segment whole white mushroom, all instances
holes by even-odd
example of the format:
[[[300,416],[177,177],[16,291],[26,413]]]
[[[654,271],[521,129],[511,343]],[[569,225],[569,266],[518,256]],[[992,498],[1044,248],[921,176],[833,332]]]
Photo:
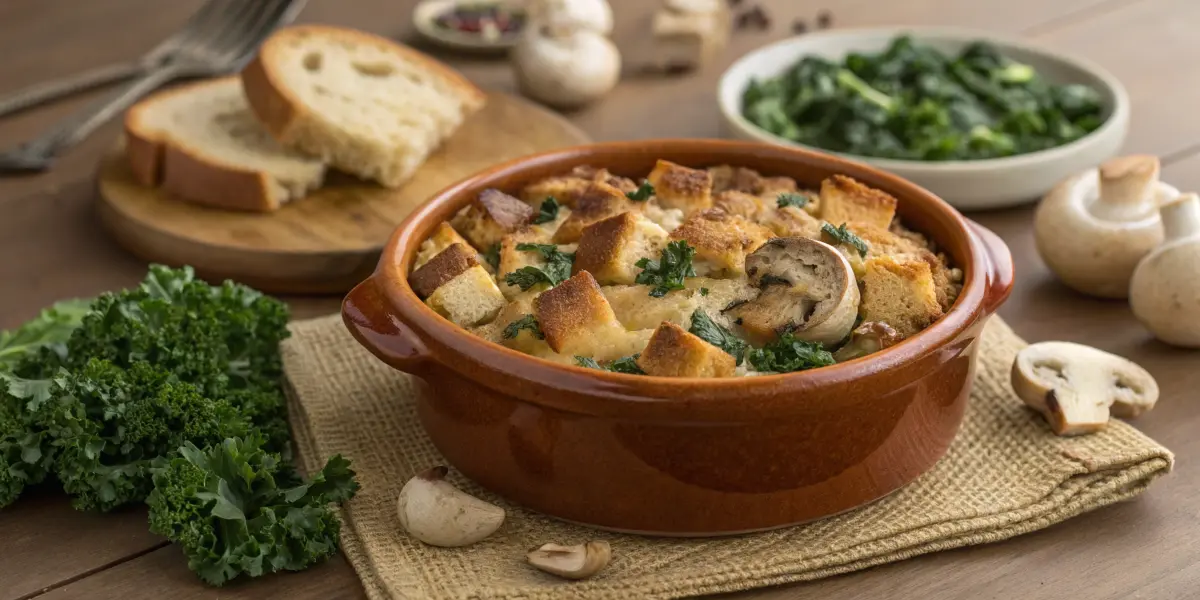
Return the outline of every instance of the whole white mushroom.
[[[511,53],[517,81],[522,93],[548,105],[565,109],[583,106],[599,98],[611,90],[619,79],[621,67],[620,53],[614,44],[602,34],[594,30],[581,28],[560,28],[535,24],[524,33]]]
[[[1068,286],[1082,293],[1105,298],[1126,298],[1129,292],[1129,283],[1138,262],[1163,240],[1163,228],[1157,211],[1159,204],[1178,195],[1178,189],[1159,181],[1159,161],[1155,156],[1135,155],[1111,159],[1100,166],[1063,181],[1047,194],[1036,210],[1034,225],[1037,249],[1047,266]]]
[[[1169,344],[1184,347],[1200,348],[1200,198],[1194,193],[1186,193],[1163,205],[1160,210],[1165,232],[1165,242],[1141,261],[1136,268],[1130,286],[1130,305],[1137,319],[1161,340]]]
[[[589,30],[606,36],[612,33],[613,27],[612,9],[606,0],[533,0],[528,3],[527,10],[530,21],[559,30]]]

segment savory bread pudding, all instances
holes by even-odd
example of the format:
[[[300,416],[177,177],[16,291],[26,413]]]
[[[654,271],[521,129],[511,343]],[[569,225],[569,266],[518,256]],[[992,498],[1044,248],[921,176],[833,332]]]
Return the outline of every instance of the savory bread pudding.
[[[724,165],[699,170],[661,160],[641,182],[588,166],[526,186],[515,196],[490,188],[423,242],[409,278],[412,289],[429,307],[477,336],[551,361],[625,373],[683,377],[728,377],[797,371],[849,360],[880,350],[924,329],[948,310],[961,289],[962,273],[923,235],[906,228],[895,215],[896,198],[838,174],[823,181],[819,190],[801,190],[791,177],[767,177],[749,169]]]

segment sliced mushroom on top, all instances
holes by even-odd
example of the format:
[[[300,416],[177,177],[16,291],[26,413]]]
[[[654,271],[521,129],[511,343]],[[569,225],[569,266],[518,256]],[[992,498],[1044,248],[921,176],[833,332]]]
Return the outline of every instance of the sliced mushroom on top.
[[[1057,435],[1079,435],[1101,430],[1107,425],[1110,415],[1126,418],[1135,417],[1153,408],[1160,392],[1154,378],[1144,369],[1132,361],[1088,346],[1067,342],[1043,342],[1028,346],[1019,352],[1014,362],[1011,375],[1013,389],[1024,402],[1042,414]]]
[[[827,244],[809,238],[789,237],[771,239],[746,258],[746,270],[750,283],[761,290],[756,298],[730,309],[729,313],[742,327],[748,338],[755,344],[764,344],[790,331],[798,339],[820,343],[830,348],[845,339],[853,327],[858,313],[860,294],[851,267],[842,254]]]

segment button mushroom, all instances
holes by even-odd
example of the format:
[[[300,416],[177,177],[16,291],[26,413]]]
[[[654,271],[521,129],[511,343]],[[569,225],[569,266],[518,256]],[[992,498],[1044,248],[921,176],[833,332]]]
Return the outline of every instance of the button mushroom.
[[[831,347],[845,339],[854,325],[858,312],[860,296],[853,271],[844,256],[831,246],[813,239],[798,237],[772,238],[746,258],[746,271],[751,284],[761,290],[756,298],[731,309],[729,314],[735,318],[751,341],[757,344],[767,343],[782,333],[792,332],[797,339],[819,343]]]
[[[1074,176],[1060,183],[1043,199],[1035,214],[1035,238],[1039,253],[1049,268],[1068,286],[1082,293],[1107,298],[1124,298],[1128,296],[1130,279],[1138,262],[1163,240],[1163,232],[1157,210],[1159,204],[1178,195],[1178,189],[1159,181],[1159,161],[1155,156],[1135,155],[1111,159],[1099,167]]]
[[[1146,370],[1129,360],[1088,346],[1067,342],[1043,342],[1028,346],[1019,352],[1013,364],[1011,380],[1014,391],[1029,406],[1042,414],[1056,434],[1066,436],[1085,434],[1101,430],[1107,425],[1110,415],[1125,418],[1135,417],[1153,408],[1159,394],[1157,383]]]
[[[1189,192],[1162,206],[1160,212],[1165,230],[1165,243],[1140,262],[1131,281],[1130,303],[1135,316],[1163,342],[1182,347],[1200,348],[1200,247],[1200,197]]]
[[[487,537],[496,531],[504,521],[505,515],[504,509],[463,492],[444,479],[449,470],[444,466],[437,466],[427,470],[415,476],[407,482],[400,492],[397,503],[398,515],[402,527],[415,538],[427,544],[443,547],[458,547],[473,544]]]
[[[903,338],[898,332],[885,322],[878,321],[863,323],[852,332],[849,341],[834,353],[834,357],[837,362],[842,362],[868,355],[900,342]]]
[[[611,549],[609,543],[602,541],[592,541],[581,545],[567,546],[551,543],[546,544],[529,552],[527,556],[528,562],[540,570],[570,579],[583,579],[596,574],[608,564],[611,558]]]
[[[532,14],[529,24],[512,51],[512,62],[519,87],[523,93],[545,104],[560,108],[575,108],[586,104],[604,95],[616,85],[620,75],[621,59],[619,50],[606,36],[612,24],[607,3],[602,0],[586,1],[547,0],[539,4],[543,6]]]

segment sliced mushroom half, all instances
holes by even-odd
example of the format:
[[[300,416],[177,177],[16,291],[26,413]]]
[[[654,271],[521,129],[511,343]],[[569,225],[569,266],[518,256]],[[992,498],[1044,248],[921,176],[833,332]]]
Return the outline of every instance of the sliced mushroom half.
[[[1043,414],[1056,434],[1069,436],[1096,432],[1106,426],[1111,415],[1123,418],[1135,417],[1153,408],[1159,396],[1158,384],[1147,371],[1132,361],[1088,346],[1067,342],[1044,342],[1031,345],[1019,352],[1014,362],[1011,375],[1014,391],[1028,405]]]
[[[831,246],[816,240],[800,237],[773,238],[746,258],[746,271],[752,285],[761,290],[755,299],[731,309],[730,313],[740,324],[751,341],[760,345],[790,331],[797,338],[831,347],[844,340],[853,327],[858,313],[860,296],[853,270],[843,255]]]
[[[607,541],[591,541],[584,544],[568,546],[551,543],[545,544],[529,552],[527,558],[529,563],[540,570],[570,579],[584,579],[597,573],[607,566],[611,558],[611,548]]]

